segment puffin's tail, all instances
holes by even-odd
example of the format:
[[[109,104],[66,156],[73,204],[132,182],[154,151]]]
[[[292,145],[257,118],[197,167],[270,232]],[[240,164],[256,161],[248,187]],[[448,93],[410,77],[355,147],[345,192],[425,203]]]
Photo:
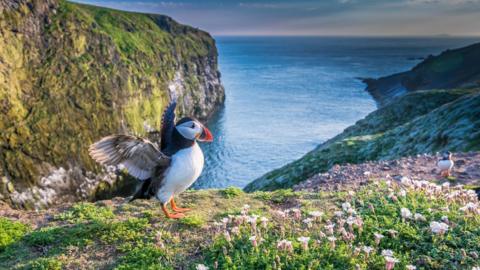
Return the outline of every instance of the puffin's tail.
[[[151,178],[150,178],[143,181],[142,184],[141,188],[137,190],[137,191],[129,201],[130,202],[131,202],[137,199],[150,199],[152,196],[151,192],[149,192],[150,188],[150,185],[152,181]]]

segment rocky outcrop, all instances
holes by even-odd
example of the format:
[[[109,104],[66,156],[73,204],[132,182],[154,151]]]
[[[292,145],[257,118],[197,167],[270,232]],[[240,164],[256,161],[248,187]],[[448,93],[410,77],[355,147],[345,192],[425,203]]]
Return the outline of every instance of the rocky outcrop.
[[[217,52],[213,38],[207,33],[197,29],[179,24],[167,16],[132,13],[54,0],[41,1],[31,0],[5,0],[0,3],[0,199],[18,207],[39,208],[57,201],[94,198],[95,194],[106,192],[122,182],[111,169],[102,169],[90,159],[87,152],[88,145],[103,136],[112,133],[144,133],[144,125],[159,127],[163,108],[173,98],[177,98],[179,102],[177,114],[182,115],[193,115],[201,119],[207,119],[224,100],[224,92],[217,67]]]
[[[441,154],[424,154],[392,160],[376,161],[372,161],[359,164],[353,164],[335,165],[326,172],[317,174],[293,187],[297,191],[301,190],[310,192],[329,191],[338,191],[357,190],[363,185],[367,185],[371,179],[378,179],[395,180],[399,181],[404,177],[414,180],[420,181],[426,179],[441,183],[448,182],[454,185],[460,184],[474,189],[480,191],[480,152],[469,152],[467,153],[453,153],[453,159],[455,163],[451,177],[445,178],[440,175],[440,171],[437,165],[438,160],[440,160]]]
[[[380,106],[387,104],[394,98],[413,91],[432,89],[443,89],[466,88],[476,87],[480,86],[480,49],[480,42],[470,46],[458,49],[446,51],[437,56],[430,56],[409,71],[396,74],[376,79],[366,79],[362,80],[368,85],[366,89],[374,98]]]
[[[366,117],[347,129],[342,133],[322,144],[298,160],[266,174],[250,183],[245,187],[245,191],[270,190],[292,187],[316,174],[325,172],[335,165],[348,163],[355,164],[362,163],[367,161],[396,159],[401,157],[447,150],[461,152],[476,151],[480,150],[480,89],[462,90],[440,90],[416,91],[394,99],[391,103],[373,112]]]

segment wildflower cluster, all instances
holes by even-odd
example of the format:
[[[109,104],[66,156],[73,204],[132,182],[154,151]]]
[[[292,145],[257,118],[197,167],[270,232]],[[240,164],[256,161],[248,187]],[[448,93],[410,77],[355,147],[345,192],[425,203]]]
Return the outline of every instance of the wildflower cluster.
[[[266,213],[262,216],[250,214],[248,205],[242,208],[239,215],[231,215],[216,223],[213,230],[216,236],[214,241],[206,253],[206,260],[212,269],[297,269],[301,268],[322,269],[395,269],[440,268],[452,269],[461,268],[470,269],[476,266],[479,260],[480,243],[472,239],[480,239],[480,231],[479,204],[475,193],[460,187],[451,187],[447,184],[438,185],[425,181],[415,181],[403,178],[401,182],[379,181],[356,192],[350,192],[337,203],[337,210],[329,211],[317,209],[309,210],[297,208],[279,209]]]

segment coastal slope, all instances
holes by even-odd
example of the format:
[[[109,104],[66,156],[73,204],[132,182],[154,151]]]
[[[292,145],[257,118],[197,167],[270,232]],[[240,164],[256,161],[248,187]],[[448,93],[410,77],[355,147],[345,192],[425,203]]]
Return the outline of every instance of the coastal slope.
[[[204,120],[214,113],[224,99],[224,90],[221,84],[217,64],[217,51],[214,39],[206,32],[180,24],[166,16],[126,12],[72,3],[61,0],[36,1],[32,0],[8,0],[0,2],[0,198],[15,207],[34,208],[42,207],[57,201],[90,199],[100,191],[112,188],[119,181],[111,171],[105,172],[88,157],[87,149],[89,144],[105,135],[113,133],[126,133],[145,134],[145,126],[159,128],[162,111],[171,99],[177,98],[179,102],[177,111],[179,115],[192,115]]]
[[[325,142],[298,160],[266,174],[250,183],[245,187],[245,191],[266,190],[272,190],[291,187],[319,173],[325,172],[335,165],[349,163],[356,164],[372,160],[388,160],[406,156],[441,151],[451,151],[464,152],[480,150],[480,89],[458,89],[456,90],[439,90],[417,91],[408,93],[403,96],[395,98],[387,105],[373,112],[335,137]]]
[[[366,79],[362,80],[367,84],[367,90],[374,98],[381,107],[391,101],[393,97],[399,96],[409,92],[430,89],[447,89],[477,87],[480,85],[480,48],[480,42],[466,47],[451,50],[447,50],[437,56],[430,56],[409,71],[404,72],[376,79]]]

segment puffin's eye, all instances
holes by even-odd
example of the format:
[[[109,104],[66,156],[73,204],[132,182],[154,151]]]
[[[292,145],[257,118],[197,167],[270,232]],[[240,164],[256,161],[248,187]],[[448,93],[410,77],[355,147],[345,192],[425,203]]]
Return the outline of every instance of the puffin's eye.
[[[195,123],[192,123],[191,127],[192,129],[195,128]]]

